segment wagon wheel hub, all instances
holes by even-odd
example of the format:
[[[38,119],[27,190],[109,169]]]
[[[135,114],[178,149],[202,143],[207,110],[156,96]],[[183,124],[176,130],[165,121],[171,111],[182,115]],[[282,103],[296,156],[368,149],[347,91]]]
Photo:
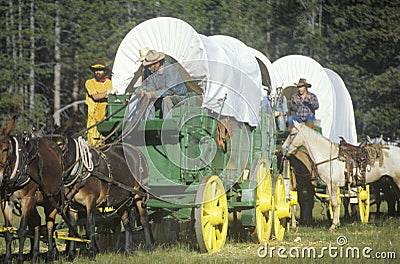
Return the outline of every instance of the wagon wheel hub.
[[[210,216],[209,220],[211,225],[215,226],[223,224],[225,221],[225,217],[223,208],[219,207],[214,207],[210,213],[209,218]]]
[[[268,195],[261,195],[261,197],[259,199],[259,209],[264,215],[270,211],[272,210],[272,204],[271,197],[268,197]]]

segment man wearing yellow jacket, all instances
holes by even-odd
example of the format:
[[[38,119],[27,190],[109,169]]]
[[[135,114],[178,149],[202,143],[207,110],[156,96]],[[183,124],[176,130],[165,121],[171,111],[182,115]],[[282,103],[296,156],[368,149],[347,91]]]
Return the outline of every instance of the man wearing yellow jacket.
[[[88,107],[88,113],[87,126],[88,128],[92,126],[98,122],[104,119],[106,115],[106,111],[108,94],[116,91],[112,87],[112,81],[108,78],[111,73],[111,68],[106,65],[103,59],[99,59],[96,63],[90,66],[90,68],[94,74],[94,78],[90,79],[85,82],[86,94],[86,103]],[[95,127],[90,128],[87,133],[88,145],[95,146],[101,144],[101,136],[98,131],[97,126],[93,126]]]

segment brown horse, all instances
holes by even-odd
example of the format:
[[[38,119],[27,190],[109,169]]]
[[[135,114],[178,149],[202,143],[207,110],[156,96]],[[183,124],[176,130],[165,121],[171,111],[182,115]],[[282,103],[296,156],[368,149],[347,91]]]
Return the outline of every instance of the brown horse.
[[[34,244],[31,252],[33,255],[33,261],[38,261],[39,251],[39,236],[40,218],[35,205],[40,205],[44,207],[47,225],[48,241],[48,248],[47,259],[50,263],[54,258],[55,246],[53,237],[54,221],[57,213],[56,209],[61,202],[62,188],[63,188],[62,175],[63,169],[60,149],[52,141],[41,138],[18,138],[10,136],[16,120],[13,118],[4,129],[0,130],[0,168],[1,194],[2,198],[1,205],[5,221],[5,227],[11,227],[13,209],[16,203],[21,205],[22,211],[19,229],[18,230],[19,244],[18,263],[24,262],[23,255],[24,244],[28,230],[27,227],[34,228],[35,232]],[[10,231],[5,233],[6,247],[5,263],[12,263],[12,250],[11,246],[13,235]]]
[[[116,210],[122,221],[125,229],[125,252],[130,252],[131,249],[130,244],[135,217],[134,212],[138,210],[141,224],[143,228],[146,242],[146,249],[151,250],[152,246],[149,224],[149,220],[144,199],[147,195],[141,185],[147,184],[148,180],[148,169],[145,157],[141,152],[131,145],[119,143],[110,146],[106,149],[101,150],[82,146],[81,141],[65,135],[72,122],[67,122],[63,127],[54,131],[54,139],[63,151],[65,168],[64,177],[66,202],[70,204],[70,223],[75,231],[78,210],[82,208],[86,208],[86,237],[90,240],[89,253],[89,258],[95,258],[97,252],[94,239],[97,209],[100,206],[113,206]],[[73,240],[68,247],[68,255],[71,260],[76,256],[76,252]],[[82,165],[84,160],[93,162],[92,168],[87,168],[88,164]],[[70,235],[73,235],[74,230],[70,230]],[[86,153],[81,149],[87,149]],[[91,154],[92,158],[88,158]]]

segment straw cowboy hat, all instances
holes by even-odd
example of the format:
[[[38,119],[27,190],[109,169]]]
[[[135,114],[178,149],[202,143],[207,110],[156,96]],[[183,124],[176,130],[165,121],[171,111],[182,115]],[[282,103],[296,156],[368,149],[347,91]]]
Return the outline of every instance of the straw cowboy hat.
[[[150,49],[146,47],[139,50],[139,55],[140,55],[138,60],[136,60],[142,62],[144,61],[146,56],[150,50]]]
[[[161,52],[159,52],[155,50],[150,50],[147,54],[144,61],[143,62],[143,66],[147,66],[158,62],[164,59],[165,58],[165,54]]]
[[[311,84],[307,83],[307,82],[305,78],[300,78],[298,83],[294,83],[297,87],[298,88],[303,87],[310,88],[311,86]]]
[[[110,72],[111,70],[112,69],[108,66],[106,64],[104,60],[105,59],[98,59],[95,64],[91,65],[90,68],[92,71],[101,70],[107,71]]]

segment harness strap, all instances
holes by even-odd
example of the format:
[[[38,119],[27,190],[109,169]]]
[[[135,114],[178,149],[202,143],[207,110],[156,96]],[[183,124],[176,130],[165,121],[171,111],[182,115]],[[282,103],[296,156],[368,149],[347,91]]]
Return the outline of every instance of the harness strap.
[[[315,166],[318,166],[324,164],[328,162],[335,161],[333,160],[339,159],[339,156],[335,156],[337,157],[327,159],[323,161],[316,163],[315,162]]]
[[[141,196],[147,196],[147,193],[136,189],[134,188],[117,181],[116,181],[113,179],[100,172],[96,171],[92,172],[92,175],[96,176],[97,178],[110,184],[114,185],[131,193],[136,195],[137,194]]]
[[[10,179],[11,180],[13,180],[17,173],[18,167],[19,167],[20,157],[20,152],[18,140],[14,137],[12,137],[15,142],[15,148],[16,152],[15,150],[16,156],[16,162],[14,166],[14,168],[11,174]]]

